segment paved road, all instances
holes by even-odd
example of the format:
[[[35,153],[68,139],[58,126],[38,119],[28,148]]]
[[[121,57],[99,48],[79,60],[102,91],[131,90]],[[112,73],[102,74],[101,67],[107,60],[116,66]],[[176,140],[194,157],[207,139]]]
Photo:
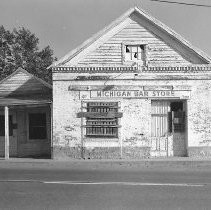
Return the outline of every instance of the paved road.
[[[158,210],[173,209],[177,210],[188,209],[192,210],[211,209],[211,170],[205,170],[194,168],[138,168],[92,167],[80,168],[82,167],[64,168],[43,167],[33,168],[8,167],[6,168],[0,168],[0,209],[5,209],[14,210],[18,209],[23,210],[32,210],[36,209],[43,210],[53,209],[58,210],[62,209],[81,210],[138,210],[143,209]]]

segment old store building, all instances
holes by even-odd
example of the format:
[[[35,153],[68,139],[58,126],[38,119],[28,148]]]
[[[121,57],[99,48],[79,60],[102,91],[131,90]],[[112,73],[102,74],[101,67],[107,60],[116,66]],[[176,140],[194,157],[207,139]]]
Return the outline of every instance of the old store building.
[[[53,140],[54,158],[138,158],[178,156],[189,156],[202,157],[211,155],[211,70],[210,59],[205,53],[194,47],[182,37],[171,29],[142,10],[135,7],[126,12],[117,20],[51,66],[53,71]]]
[[[0,82],[0,152],[0,156],[8,159],[10,157],[23,157],[46,158],[51,158],[51,110],[50,108],[52,100],[52,89],[51,85],[20,68],[9,76],[1,81]]]

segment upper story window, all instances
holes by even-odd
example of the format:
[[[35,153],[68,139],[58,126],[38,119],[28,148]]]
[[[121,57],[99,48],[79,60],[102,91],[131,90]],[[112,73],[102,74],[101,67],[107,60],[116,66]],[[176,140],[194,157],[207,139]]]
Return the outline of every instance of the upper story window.
[[[133,61],[144,60],[144,46],[142,45],[126,45],[125,50],[125,61]]]
[[[123,50],[122,48],[123,54],[123,62],[136,62],[140,64],[138,65],[146,65],[146,44],[134,43],[124,43],[123,46]]]

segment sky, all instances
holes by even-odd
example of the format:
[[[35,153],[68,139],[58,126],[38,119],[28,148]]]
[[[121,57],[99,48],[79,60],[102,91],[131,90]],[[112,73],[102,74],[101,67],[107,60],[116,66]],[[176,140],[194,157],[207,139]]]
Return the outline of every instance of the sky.
[[[195,46],[211,56],[211,7],[201,7],[162,3],[148,0],[0,0],[0,25],[3,25],[6,29],[11,30],[14,28],[24,27],[28,29],[38,37],[40,41],[40,49],[48,45],[54,50],[54,54],[58,59],[63,56],[109,24],[125,12],[132,7],[137,6],[150,14],[174,30]],[[211,5],[211,0],[177,0],[181,2]],[[168,0],[171,1],[177,1],[175,0]]]

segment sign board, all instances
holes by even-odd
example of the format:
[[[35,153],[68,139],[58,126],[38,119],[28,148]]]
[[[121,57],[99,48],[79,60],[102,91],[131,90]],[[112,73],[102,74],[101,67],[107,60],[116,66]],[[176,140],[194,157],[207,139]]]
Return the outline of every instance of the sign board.
[[[189,99],[190,97],[190,91],[183,91],[165,90],[155,90],[151,91],[135,90],[125,90],[127,91],[121,90],[113,91],[90,91],[90,98],[95,98],[99,99],[101,98],[105,99],[114,98],[172,98]]]
[[[186,99],[190,99],[191,95],[191,91],[189,90],[119,90],[99,91],[94,91],[90,90],[92,91],[80,91],[80,99],[103,99],[122,98],[159,98],[163,99],[167,98]]]

